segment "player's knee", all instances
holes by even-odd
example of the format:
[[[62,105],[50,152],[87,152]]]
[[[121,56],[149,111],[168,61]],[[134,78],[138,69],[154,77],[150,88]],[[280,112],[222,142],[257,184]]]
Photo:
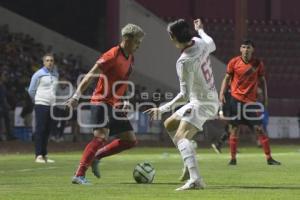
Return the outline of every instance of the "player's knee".
[[[174,144],[176,144],[177,146],[177,144],[180,140],[181,138],[175,135],[172,139]]]
[[[170,132],[176,129],[178,127],[175,127],[175,123],[173,119],[169,118],[164,121],[164,126],[168,132]]]
[[[260,134],[258,135],[264,134],[264,130],[262,126],[254,126],[254,130],[256,134]]]
[[[98,128],[100,129],[95,129],[93,132],[95,138],[97,138],[107,140],[109,134],[109,130],[105,128]]]
[[[230,132],[236,132],[238,128],[238,125],[234,124],[229,124],[228,128]]]
[[[164,127],[165,127],[168,132],[170,130],[168,130],[170,127],[170,120],[168,119],[167,118],[164,122]]]
[[[186,138],[187,134],[188,133],[184,131],[182,132],[178,132],[174,135],[173,140],[174,144],[176,144],[181,140],[185,138]]]

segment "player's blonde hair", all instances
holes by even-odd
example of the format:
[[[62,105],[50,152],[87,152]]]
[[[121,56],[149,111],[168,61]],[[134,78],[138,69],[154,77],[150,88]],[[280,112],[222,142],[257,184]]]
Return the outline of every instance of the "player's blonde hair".
[[[127,25],[123,27],[121,31],[122,37],[128,36],[130,37],[139,38],[143,38],[145,34],[145,33],[142,29],[142,28],[134,24],[127,24]]]

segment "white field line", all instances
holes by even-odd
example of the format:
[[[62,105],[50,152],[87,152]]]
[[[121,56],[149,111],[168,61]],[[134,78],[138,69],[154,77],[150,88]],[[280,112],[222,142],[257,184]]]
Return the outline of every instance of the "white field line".
[[[129,160],[140,160],[140,162],[144,161],[159,162],[158,160],[171,159],[181,159],[180,155],[176,153],[171,153],[163,152],[160,154],[152,154],[151,156],[148,154],[137,154],[133,156],[131,155],[119,155],[114,157],[114,159],[116,159],[120,162],[125,162]],[[201,152],[197,152],[197,159],[200,160],[212,160],[223,159],[227,159],[231,156],[229,152],[220,154],[210,153],[212,154],[201,154]],[[237,157],[244,158],[260,157],[264,157],[264,154],[262,150],[260,153],[250,153],[252,152],[247,153],[246,151],[242,151],[242,152],[237,154]],[[274,156],[292,156],[299,155],[300,157],[300,152],[291,152],[277,153],[275,152],[271,154]],[[100,164],[104,164],[104,162]]]
[[[247,153],[243,151],[244,152],[238,153],[237,154],[238,156],[243,157],[256,157],[261,155],[265,155],[264,154],[263,150],[261,153]],[[286,156],[299,155],[300,157],[300,153],[296,152],[290,152],[280,153],[272,152],[272,155],[281,156]],[[224,154],[223,152],[221,156],[220,154],[221,157],[230,155],[230,153],[227,154],[227,153]],[[206,156],[209,157],[213,157],[211,156]],[[200,156],[201,158],[201,155],[197,155]],[[220,155],[215,155],[218,156]]]
[[[15,171],[17,172],[28,172],[42,170],[50,170],[59,168],[57,167],[52,166],[54,167],[49,167],[39,168],[35,168],[21,169]]]

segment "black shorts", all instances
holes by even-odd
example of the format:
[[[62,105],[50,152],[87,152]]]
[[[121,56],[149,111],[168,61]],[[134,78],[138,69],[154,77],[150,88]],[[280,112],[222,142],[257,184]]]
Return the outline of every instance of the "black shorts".
[[[263,104],[247,104],[243,102],[239,101],[233,97],[231,97],[230,104],[230,118],[231,118],[229,123],[234,126],[239,126],[237,125],[243,124],[248,126],[251,128],[256,125],[262,125],[262,113],[260,112],[255,112],[252,110],[259,110],[262,108],[263,110],[263,107],[260,106]]]
[[[111,105],[103,103],[104,104],[96,105],[92,105],[91,108],[91,121],[90,119],[91,124],[95,125],[94,130],[98,128],[108,128],[110,131],[110,135],[115,135],[124,132],[128,131],[132,131],[133,129],[130,122],[127,117],[125,113],[116,112],[114,117],[114,109]]]
[[[225,102],[222,106],[223,116],[228,117],[230,117],[231,109],[231,93],[230,89],[227,89],[224,94]]]

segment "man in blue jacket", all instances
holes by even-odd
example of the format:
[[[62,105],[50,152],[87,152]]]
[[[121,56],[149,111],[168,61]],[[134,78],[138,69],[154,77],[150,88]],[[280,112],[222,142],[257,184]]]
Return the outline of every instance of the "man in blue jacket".
[[[55,92],[58,79],[58,74],[54,64],[54,58],[52,54],[47,54],[43,56],[43,67],[33,74],[28,91],[30,96],[34,102],[35,118],[35,156],[36,154],[35,163],[53,163],[55,160],[48,159],[47,152],[48,139],[49,137],[52,120],[50,113],[51,105],[55,104]]]

